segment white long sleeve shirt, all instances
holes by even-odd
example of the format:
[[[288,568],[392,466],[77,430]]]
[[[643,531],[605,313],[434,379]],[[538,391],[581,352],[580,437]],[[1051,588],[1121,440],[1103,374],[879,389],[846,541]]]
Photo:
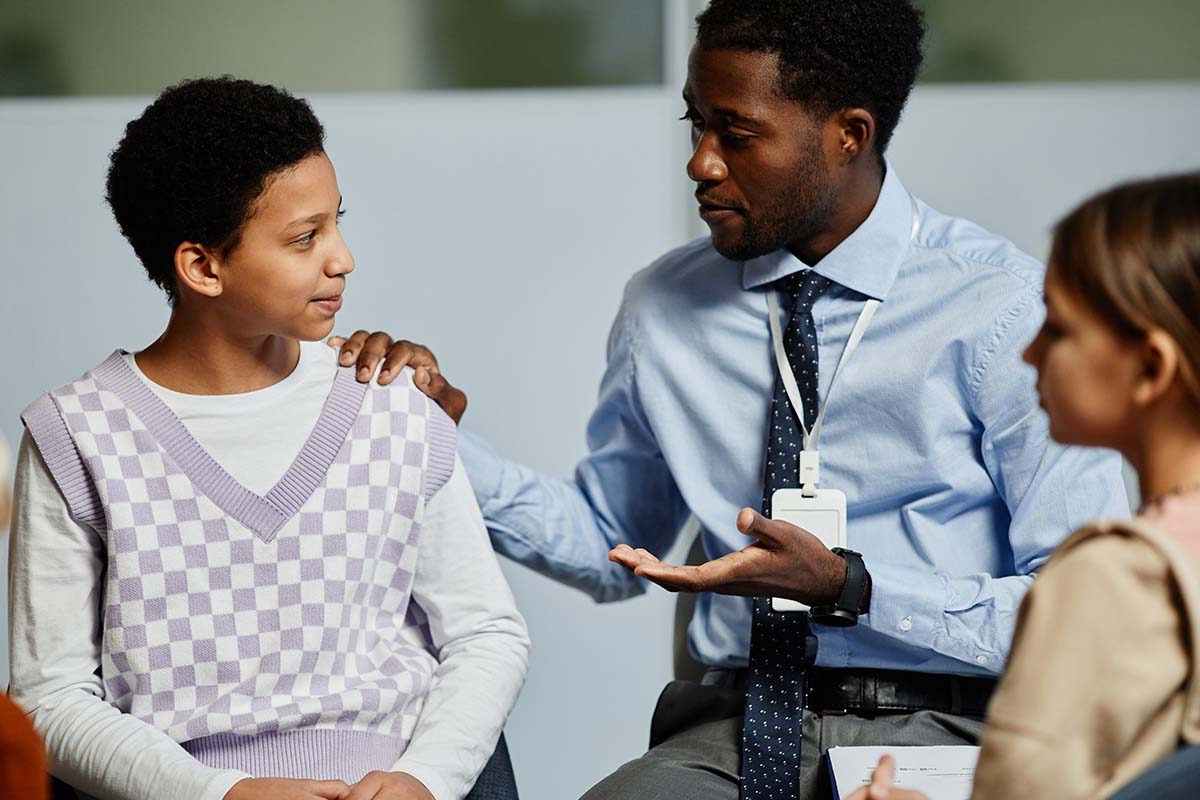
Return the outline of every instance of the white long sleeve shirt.
[[[220,800],[246,773],[205,767],[161,731],[105,702],[99,675],[101,638],[100,602],[105,559],[104,543],[91,527],[75,519],[28,432],[18,452],[10,562],[10,624],[11,694],[30,714],[48,748],[52,773],[91,796],[134,800],[169,797]],[[428,502],[412,597],[426,613],[439,663],[412,740],[392,769],[414,775],[440,800],[461,798],[468,792],[491,753],[524,680],[529,650],[528,632],[496,560],[466,473],[457,460],[451,478]],[[200,443],[234,478],[253,491],[265,493],[282,476],[311,431],[325,401],[336,364],[336,352],[319,344],[304,344],[298,366],[288,378],[266,389],[238,395],[200,396],[172,392],[142,377]]]

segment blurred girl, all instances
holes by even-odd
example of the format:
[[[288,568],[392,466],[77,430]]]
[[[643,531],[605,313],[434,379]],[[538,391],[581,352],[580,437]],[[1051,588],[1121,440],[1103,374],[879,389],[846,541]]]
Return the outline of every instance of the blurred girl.
[[[1045,286],[1047,320],[1024,356],[1038,371],[1038,392],[1050,421],[1050,433],[1060,443],[1115,448],[1136,468],[1143,502],[1134,520],[1091,525],[1068,538],[1042,570],[1022,604],[1007,670],[990,707],[972,795],[976,798],[1105,798],[1184,743],[1200,741],[1200,173],[1121,185],[1085,202],[1056,226]],[[903,800],[921,796],[912,790],[890,789],[892,760],[884,759],[873,785],[854,796]]]

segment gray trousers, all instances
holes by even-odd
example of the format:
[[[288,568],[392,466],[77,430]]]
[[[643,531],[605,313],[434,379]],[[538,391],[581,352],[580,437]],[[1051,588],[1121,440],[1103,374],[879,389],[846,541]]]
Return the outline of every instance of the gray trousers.
[[[744,691],[679,681],[669,684],[660,699],[652,721],[651,748],[639,758],[626,763],[583,795],[582,800],[738,800]],[[802,730],[800,800],[824,800],[832,795],[822,757],[829,748],[837,746],[975,745],[984,728],[982,719],[928,711],[882,715],[871,719],[850,715],[821,715],[805,710]]]

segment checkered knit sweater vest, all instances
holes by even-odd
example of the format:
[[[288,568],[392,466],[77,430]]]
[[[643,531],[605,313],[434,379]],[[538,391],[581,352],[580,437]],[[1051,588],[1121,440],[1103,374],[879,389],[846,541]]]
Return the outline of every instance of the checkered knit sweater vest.
[[[80,379],[41,397],[22,416],[74,516],[99,531],[108,552],[103,587],[102,678],[106,701],[169,734],[204,764],[265,776],[358,779],[371,769],[389,769],[407,746],[436,665],[423,613],[410,599],[426,501],[448,480],[454,464],[455,430],[452,422],[403,375],[390,388],[356,383],[352,368],[339,368],[320,418],[290,469],[264,498],[242,487],[204,450],[118,353]]]

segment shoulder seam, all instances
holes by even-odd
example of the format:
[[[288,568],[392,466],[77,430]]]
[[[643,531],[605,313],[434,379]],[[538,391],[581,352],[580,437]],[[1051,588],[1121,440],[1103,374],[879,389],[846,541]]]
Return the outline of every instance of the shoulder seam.
[[[46,393],[23,411],[21,417],[55,482],[76,519],[102,534],[106,531],[105,513],[99,495],[52,393]]]
[[[1004,261],[993,261],[987,260],[949,248],[943,245],[936,245],[913,241],[912,246],[923,250],[943,252],[958,258],[983,266],[1003,271],[1020,281],[1027,286],[1040,288],[1040,284],[1027,275],[1023,274]],[[1033,259],[1033,257],[1023,253],[1026,258]]]
[[[1003,312],[1000,316],[989,340],[983,347],[971,372],[971,377],[968,391],[973,401],[977,402],[979,392],[994,355],[1010,331],[1013,325],[1028,308],[1031,301],[1038,296],[1035,292],[1031,292],[1027,289],[1021,299]]]

